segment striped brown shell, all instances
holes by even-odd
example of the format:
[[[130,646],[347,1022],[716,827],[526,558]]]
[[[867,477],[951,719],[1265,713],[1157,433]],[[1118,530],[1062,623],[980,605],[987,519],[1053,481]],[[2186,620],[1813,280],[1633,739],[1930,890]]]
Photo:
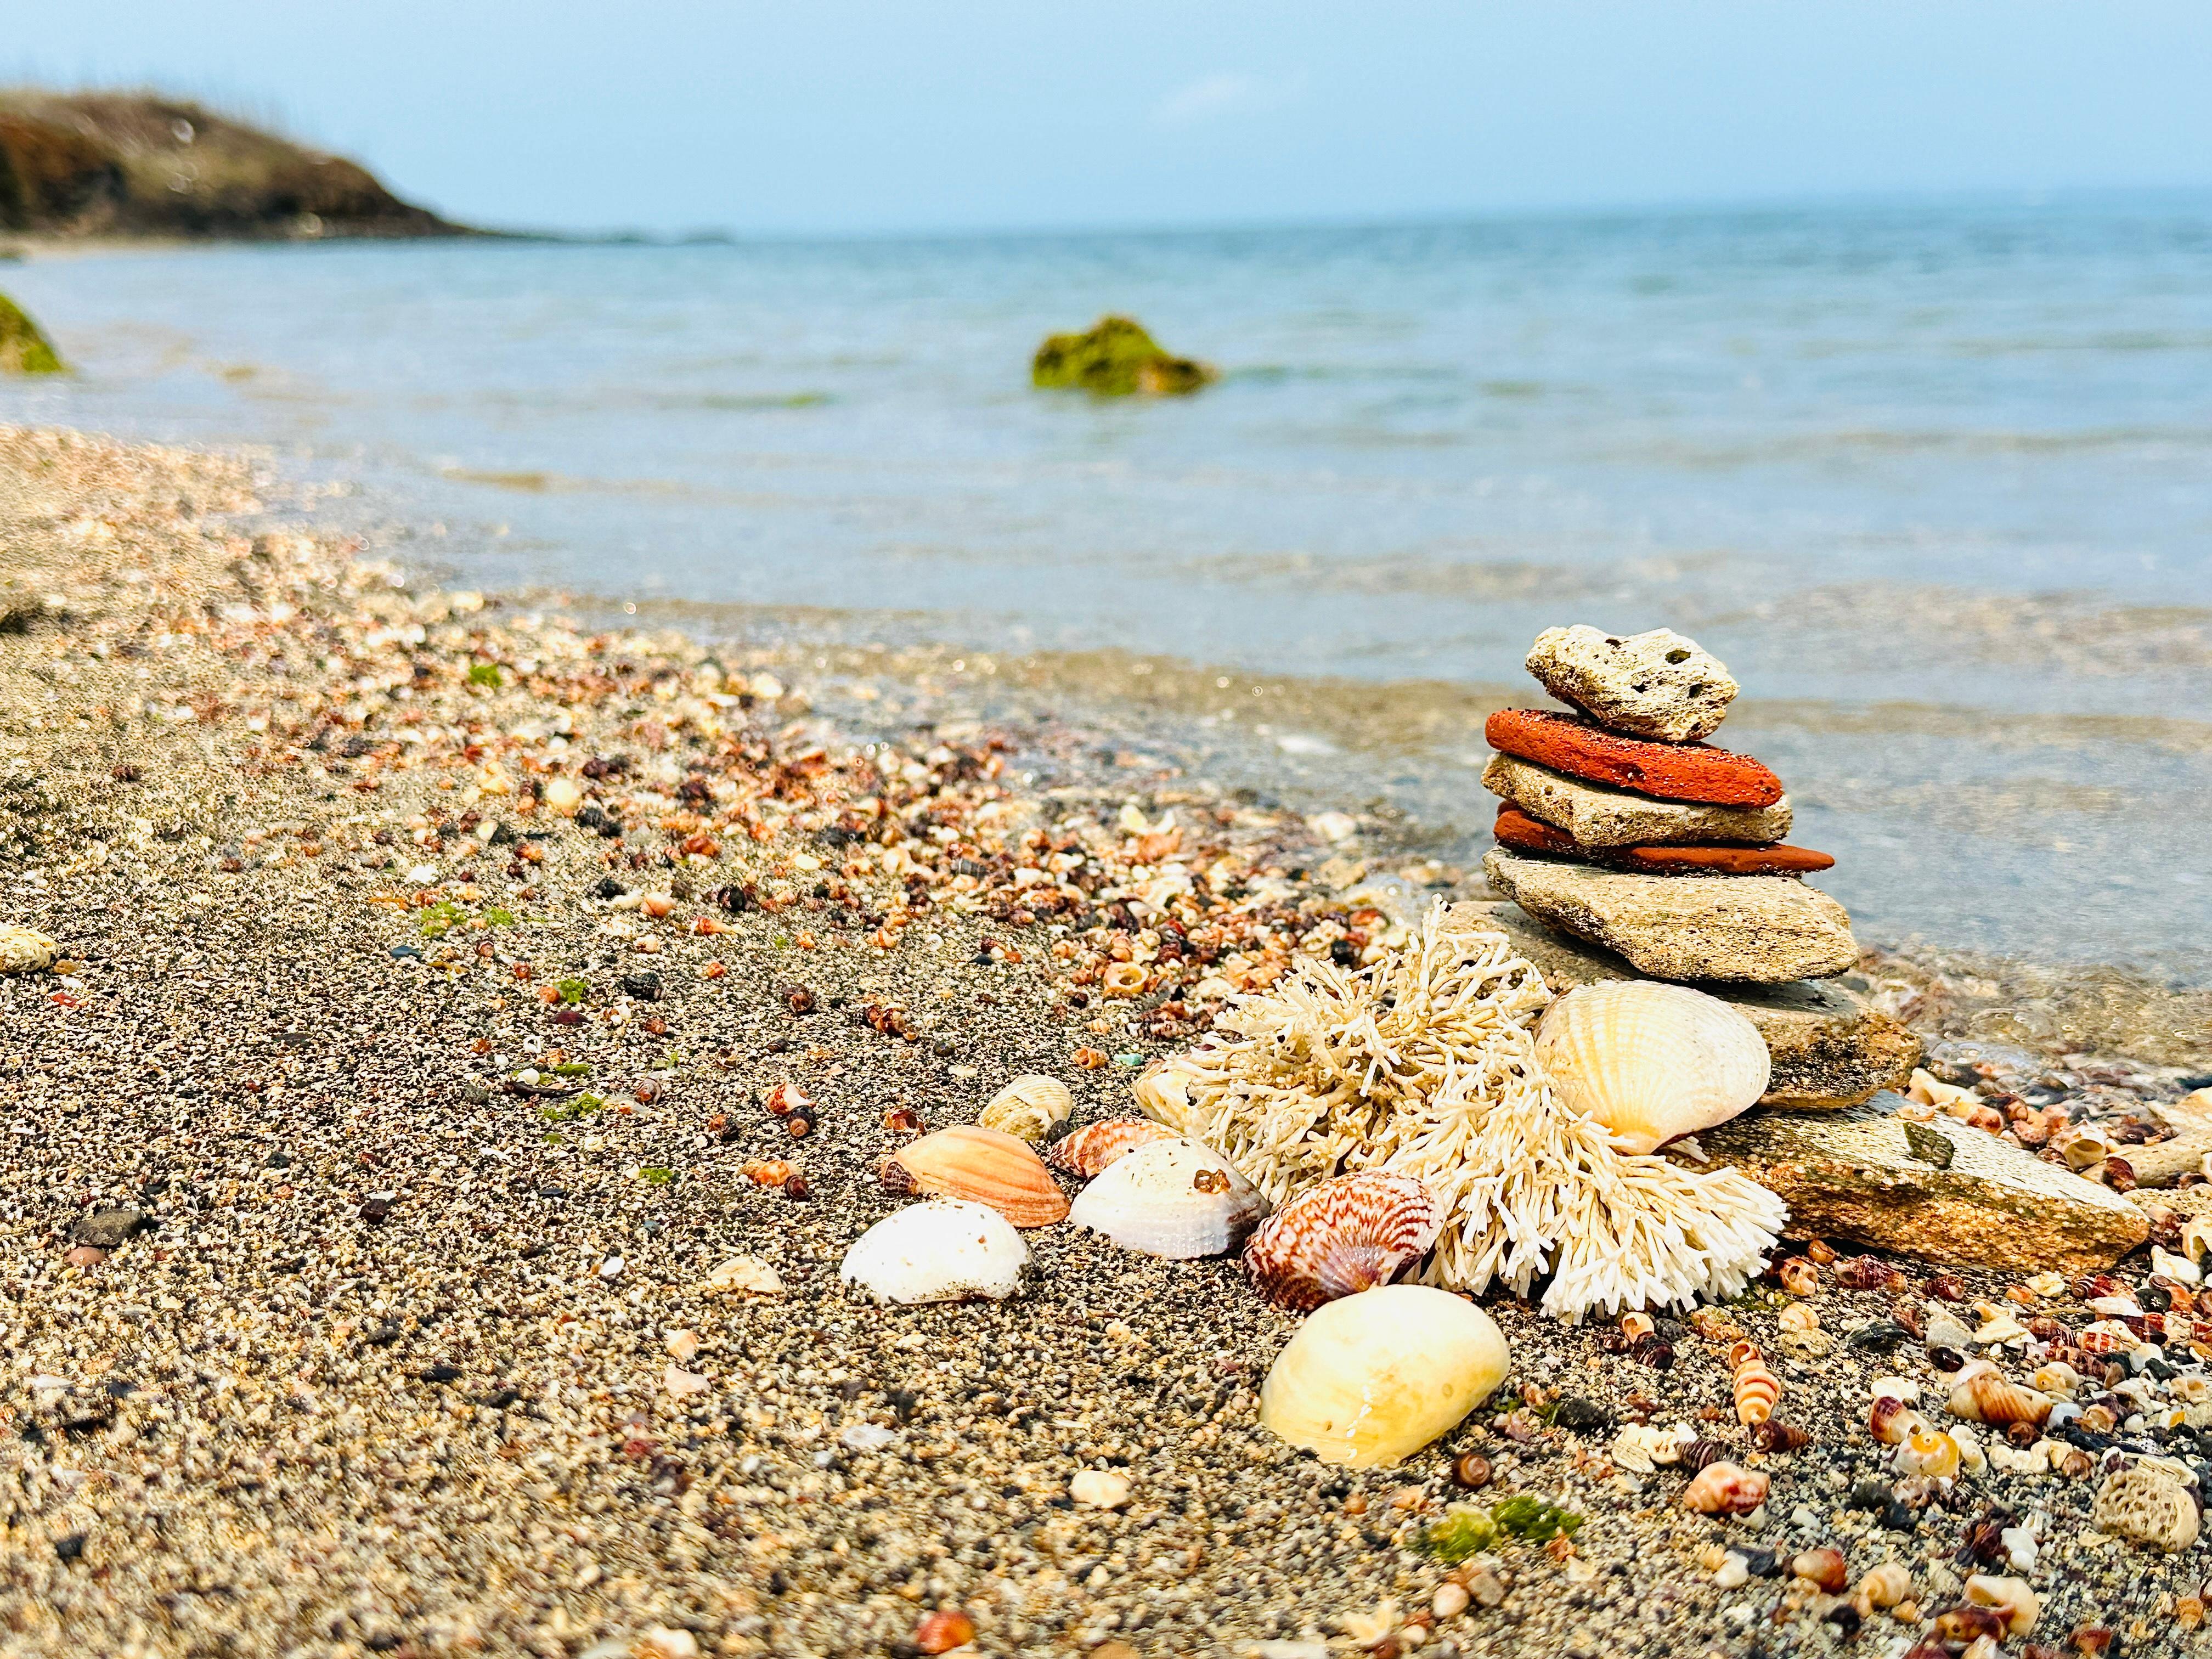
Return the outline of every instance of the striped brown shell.
[[[1052,1145],[1045,1153],[1047,1163],[1087,1180],[1097,1176],[1118,1159],[1142,1145],[1176,1136],[1178,1131],[1151,1119],[1128,1117],[1103,1120],[1075,1130]]]
[[[1838,1264],[1832,1273],[1838,1287],[1857,1290],[1891,1291],[1901,1291],[1907,1282],[1902,1272],[1871,1255],[1863,1255]]]
[[[1326,1181],[1289,1202],[1258,1227],[1243,1251],[1244,1268],[1263,1296],[1292,1311],[1309,1311],[1328,1301],[1382,1285],[1432,1247],[1440,1228],[1441,1216],[1428,1188],[1413,1177],[1386,1170],[1368,1170]]]

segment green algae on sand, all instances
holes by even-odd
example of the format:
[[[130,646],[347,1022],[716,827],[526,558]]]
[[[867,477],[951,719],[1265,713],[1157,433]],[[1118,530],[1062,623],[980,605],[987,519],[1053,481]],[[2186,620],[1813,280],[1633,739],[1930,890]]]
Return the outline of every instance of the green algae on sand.
[[[21,374],[63,373],[64,365],[48,339],[27,313],[4,295],[0,295],[0,373]]]
[[[1212,367],[1167,353],[1134,319],[1109,314],[1085,332],[1052,335],[1040,346],[1032,362],[1032,382],[1037,388],[1084,390],[1100,396],[1187,394],[1218,377]]]

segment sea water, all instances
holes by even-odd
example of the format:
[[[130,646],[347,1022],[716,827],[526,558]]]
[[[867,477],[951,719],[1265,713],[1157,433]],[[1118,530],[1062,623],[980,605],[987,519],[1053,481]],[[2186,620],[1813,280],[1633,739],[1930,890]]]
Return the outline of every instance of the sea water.
[[[927,644],[1024,672],[999,707],[1048,700],[1182,724],[1246,781],[1309,805],[1379,803],[1438,843],[1476,854],[1495,803],[1480,789],[1481,708],[1537,696],[1518,664],[1534,633],[1556,622],[1684,630],[1729,663],[1745,691],[1718,741],[1759,754],[1790,786],[1801,842],[1838,856],[1823,878],[1873,941],[1921,939],[2039,963],[2127,963],[2189,985],[2212,985],[2212,198],[2120,197],[1500,219],[1467,223],[1174,234],[653,246],[489,241],[225,247],[40,256],[0,274],[78,368],[70,379],[0,386],[0,416],[181,442],[266,445],[297,478],[341,482],[374,542],[441,581],[559,592],[722,635]],[[1043,334],[1126,311],[1223,376],[1195,398],[1115,402],[1030,390],[1027,359]]]

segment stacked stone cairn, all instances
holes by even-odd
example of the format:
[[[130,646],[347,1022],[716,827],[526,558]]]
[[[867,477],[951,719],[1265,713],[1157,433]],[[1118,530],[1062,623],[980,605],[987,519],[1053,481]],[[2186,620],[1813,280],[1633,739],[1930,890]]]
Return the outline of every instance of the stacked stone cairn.
[[[1664,980],[1773,986],[1846,974],[1858,956],[1844,907],[1800,878],[1834,864],[1828,855],[1787,844],[1792,811],[1780,780],[1759,761],[1708,744],[1740,688],[1723,665],[1690,640],[1665,629],[1624,637],[1582,624],[1540,634],[1525,663],[1545,689],[1578,714],[1511,708],[1490,716],[1485,733],[1494,754],[1483,781],[1503,801],[1484,869],[1493,886],[1538,921],[1615,953],[1642,973]]]

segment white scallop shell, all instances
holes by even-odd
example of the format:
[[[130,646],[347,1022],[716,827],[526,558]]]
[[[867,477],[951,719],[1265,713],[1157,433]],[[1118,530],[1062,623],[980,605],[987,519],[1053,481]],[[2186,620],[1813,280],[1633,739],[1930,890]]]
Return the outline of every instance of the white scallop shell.
[[[1712,996],[1683,986],[1646,981],[1606,981],[1573,989],[1548,1007],[1535,1028],[1536,1053],[1563,1102],[1571,1109],[1607,1125],[1621,1148],[1637,1154],[1728,1121],[1753,1105],[1766,1091],[1771,1075],[1771,1054],[1757,1027],[1738,1010]]]
[[[1010,1223],[999,1212],[981,1204],[940,1197],[901,1209],[869,1229],[849,1248],[840,1267],[840,1277],[868,1291],[878,1303],[907,1304],[962,1300],[969,1297],[1003,1298],[1014,1294],[1030,1254]]]
[[[59,951],[57,943],[46,935],[19,924],[0,923],[0,973],[14,973],[44,969],[52,966]]]
[[[1469,1300],[1444,1291],[1415,1285],[1388,1285],[1326,1303],[1308,1317],[1271,1368],[1261,1394],[1260,1424],[1294,1445],[1312,1449],[1323,1463],[1366,1468],[1399,1462],[1454,1427],[1504,1380],[1510,1363],[1505,1341],[1494,1323]]]
[[[1184,1137],[1146,1143],[1115,1160],[1086,1186],[1069,1210],[1069,1221],[1103,1234],[1125,1248],[1171,1259],[1190,1259],[1222,1254],[1236,1247],[1271,1207],[1267,1199],[1217,1152]]]
[[[1043,1141],[1071,1115],[1073,1103],[1070,1090],[1056,1079],[1042,1073],[1017,1076],[997,1092],[977,1117],[979,1125],[1010,1133],[1033,1143]]]

